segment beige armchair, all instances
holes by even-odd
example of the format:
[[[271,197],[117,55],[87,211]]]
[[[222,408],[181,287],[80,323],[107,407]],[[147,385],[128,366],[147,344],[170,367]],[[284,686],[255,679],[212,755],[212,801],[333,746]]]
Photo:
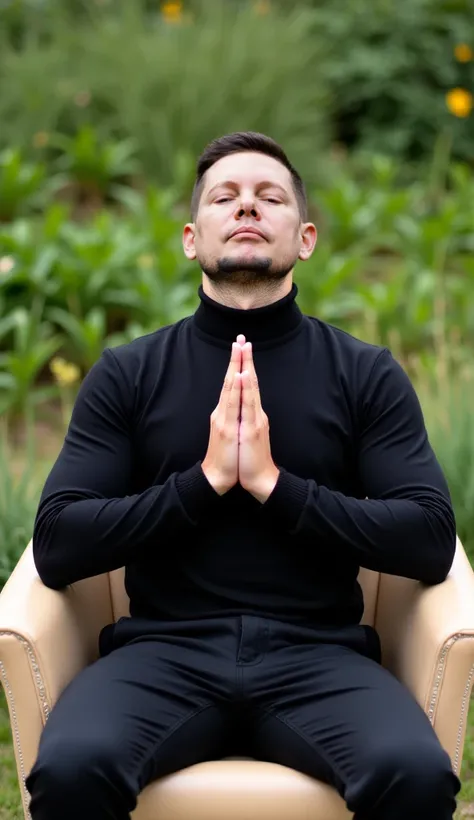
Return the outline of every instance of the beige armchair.
[[[8,702],[18,774],[25,818],[30,818],[25,779],[36,757],[40,733],[54,704],[69,681],[98,656],[98,634],[103,625],[128,613],[128,601],[123,585],[123,569],[77,583],[64,592],[51,591],[41,583],[35,569],[30,542],[0,596],[0,674]],[[365,601],[364,622],[375,625],[381,637],[384,665],[406,684],[427,713],[458,774],[461,764],[470,696],[474,675],[474,574],[459,540],[454,564],[447,580],[440,585],[428,588],[414,581],[362,570],[360,575]],[[224,816],[229,820],[344,820],[353,816],[333,788],[285,767],[246,759],[227,759],[198,764],[150,784],[142,793],[133,820],[221,820]]]

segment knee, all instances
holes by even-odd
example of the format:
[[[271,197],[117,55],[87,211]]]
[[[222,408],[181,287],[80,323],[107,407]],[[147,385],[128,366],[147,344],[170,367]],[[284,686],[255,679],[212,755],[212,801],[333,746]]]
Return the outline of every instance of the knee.
[[[380,769],[385,781],[399,782],[401,788],[408,789],[413,798],[419,795],[422,802],[427,793],[432,799],[437,794],[439,798],[448,793],[453,791],[454,776],[449,756],[437,741],[433,740],[429,743],[414,745],[409,748],[395,749],[392,753],[388,753],[387,758],[381,761]]]
[[[74,805],[77,809],[81,806],[90,805],[91,798],[99,803],[102,795],[108,801],[110,795],[119,792],[124,799],[126,790],[120,774],[116,749],[106,742],[98,742],[96,738],[90,741],[71,738],[57,738],[41,745],[37,759],[25,783],[32,798],[32,805],[45,802],[51,805]]]
[[[364,782],[358,784],[358,809],[361,810],[361,801],[366,809],[370,806],[385,804],[398,807],[401,813],[405,808],[409,817],[417,809],[425,815],[434,817],[445,806],[455,807],[454,798],[460,787],[459,781],[453,771],[449,756],[435,738],[427,742],[404,746],[388,745],[369,758],[366,762]]]

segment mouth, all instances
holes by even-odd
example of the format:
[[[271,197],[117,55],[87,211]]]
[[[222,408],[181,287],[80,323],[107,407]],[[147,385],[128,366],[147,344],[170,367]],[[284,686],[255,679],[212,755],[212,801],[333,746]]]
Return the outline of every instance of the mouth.
[[[243,227],[238,229],[231,234],[230,238],[240,237],[250,239],[266,239],[263,233],[257,229],[250,227]]]

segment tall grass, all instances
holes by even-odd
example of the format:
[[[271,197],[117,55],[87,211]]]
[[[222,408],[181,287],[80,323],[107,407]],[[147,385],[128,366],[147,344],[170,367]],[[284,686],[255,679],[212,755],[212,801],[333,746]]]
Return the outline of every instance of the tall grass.
[[[39,469],[36,457],[33,427],[30,425],[27,431],[27,442],[20,459],[11,444],[6,426],[2,424],[0,431],[0,590],[8,579],[32,535],[34,520],[41,490],[44,470]]]
[[[432,445],[443,469],[449,486],[455,511],[458,533],[474,566],[474,373],[474,368],[467,366],[457,369],[455,373],[445,372],[436,376],[420,365],[414,382],[422,405],[426,424]]]
[[[301,163],[309,180],[322,169],[314,160],[327,140],[325,84],[319,70],[322,48],[307,33],[309,11],[289,5],[284,11],[259,17],[253,3],[202,2],[193,17],[185,16],[179,25],[168,24],[160,14],[145,16],[138,0],[114,0],[113,4],[88,3],[84,17],[72,20],[67,3],[51,1],[48,17],[31,19],[24,36],[16,43],[0,32],[0,148],[14,144],[30,152],[35,133],[75,133],[83,123],[93,123],[105,138],[133,138],[137,147],[137,155],[146,178],[166,185],[173,182],[185,154],[196,158],[209,140],[234,130],[264,130],[283,143],[296,163]]]

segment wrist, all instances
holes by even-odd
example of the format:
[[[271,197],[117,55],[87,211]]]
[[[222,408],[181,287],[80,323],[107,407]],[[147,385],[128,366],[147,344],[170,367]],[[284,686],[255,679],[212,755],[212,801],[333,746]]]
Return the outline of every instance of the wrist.
[[[280,475],[280,470],[276,467],[263,477],[259,479],[258,483],[254,487],[247,489],[262,505],[266,502],[274,490]]]
[[[229,489],[228,483],[225,482],[217,471],[213,470],[202,463],[201,468],[204,475],[210,485],[215,492],[220,496],[224,495]]]
[[[192,467],[177,474],[176,479],[176,488],[187,516],[195,523],[204,519],[215,509],[215,505],[219,503],[219,497],[215,492],[202,470],[199,462]]]

